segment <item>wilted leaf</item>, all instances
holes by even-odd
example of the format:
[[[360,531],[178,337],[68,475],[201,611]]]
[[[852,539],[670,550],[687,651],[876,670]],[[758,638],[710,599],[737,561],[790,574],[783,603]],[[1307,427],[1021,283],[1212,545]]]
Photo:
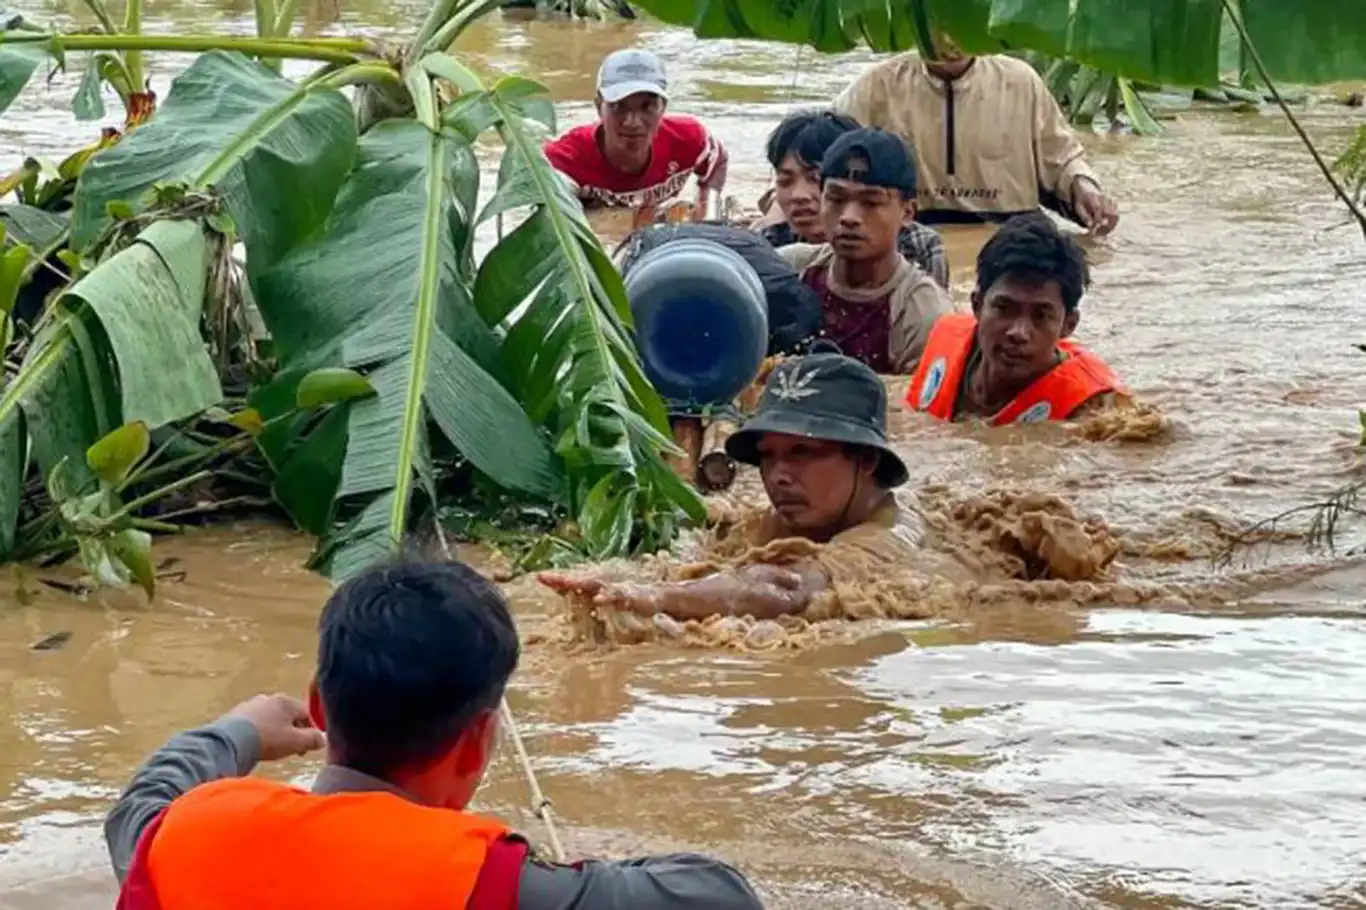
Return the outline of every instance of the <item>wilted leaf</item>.
[[[109,541],[108,553],[122,564],[127,576],[144,590],[149,600],[155,597],[156,577],[155,569],[152,559],[152,538],[147,532],[130,528],[119,532]]]
[[[354,370],[336,367],[332,368],[321,368],[308,373],[299,384],[296,394],[297,407],[304,410],[353,399],[367,397],[376,393],[367,377]]]
[[[72,111],[77,120],[82,121],[98,120],[103,118],[106,112],[102,94],[102,83],[100,66],[93,56],[87,65],[72,102]]]
[[[87,464],[91,471],[110,487],[118,486],[128,475],[134,466],[146,456],[150,448],[150,434],[146,424],[139,420],[124,425],[106,435],[88,449],[86,455]]]
[[[264,422],[260,413],[253,408],[247,408],[229,416],[227,423],[253,436],[258,435],[264,429]]]

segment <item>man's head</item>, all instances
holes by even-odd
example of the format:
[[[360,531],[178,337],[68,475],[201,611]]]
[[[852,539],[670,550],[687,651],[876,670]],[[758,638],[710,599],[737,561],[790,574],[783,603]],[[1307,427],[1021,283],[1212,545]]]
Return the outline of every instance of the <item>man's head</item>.
[[[851,118],[828,111],[805,111],[789,115],[770,134],[767,145],[767,157],[775,173],[775,201],[795,232],[806,241],[820,243],[826,240],[825,227],[821,217],[820,167],[827,150],[841,135],[858,129],[858,123]]]
[[[758,465],[769,501],[790,530],[822,540],[860,516],[869,503],[880,501],[886,491],[907,481],[906,467],[886,444],[886,390],[877,376],[864,364],[839,354],[815,354],[782,362],[770,376],[754,416],[725,443],[728,454],[739,462]]]
[[[904,141],[892,133],[870,128],[860,128],[840,135],[828,148],[822,160],[820,174],[822,194],[821,213],[827,239],[838,256],[857,261],[877,260],[898,249],[898,232],[915,216],[916,169],[912,154]]]
[[[1063,232],[1044,214],[1029,214],[1008,220],[982,248],[977,259],[977,285],[972,295],[973,308],[979,322],[977,336],[984,360],[990,364],[992,374],[1011,384],[1030,382],[1054,367],[1058,341],[1072,333],[1079,320],[1079,302],[1089,282],[1089,272],[1084,252],[1073,238]]]
[[[478,787],[497,741],[499,703],[519,657],[519,641],[506,604],[497,588],[463,563],[406,561],[372,568],[337,588],[321,612],[317,675],[310,690],[310,713],[316,725],[327,732],[330,761],[393,783],[427,804],[463,810]]]
[[[655,54],[642,50],[626,49],[614,52],[605,58],[598,72],[596,104],[603,127],[602,136],[605,151],[614,158],[648,160],[649,152],[668,103],[668,81],[663,63]]]

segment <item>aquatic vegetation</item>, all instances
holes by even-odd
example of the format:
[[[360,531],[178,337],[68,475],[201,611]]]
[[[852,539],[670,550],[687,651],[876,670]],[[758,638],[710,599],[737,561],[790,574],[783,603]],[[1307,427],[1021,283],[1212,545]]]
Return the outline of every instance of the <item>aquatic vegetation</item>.
[[[488,488],[570,518],[567,544],[586,556],[620,555],[667,544],[684,515],[702,518],[700,500],[666,467],[667,417],[635,354],[623,285],[574,198],[539,151],[555,113],[542,85],[517,76],[486,81],[445,50],[467,25],[498,5],[476,0],[438,0],[407,47],[381,47],[357,38],[290,38],[294,4],[257,0],[258,36],[140,36],[136,14],[101,34],[56,35],[10,17],[0,34],[0,109],[11,101],[47,58],[59,67],[79,51],[93,54],[77,95],[91,95],[91,79],[140,85],[140,52],[198,52],[153,114],[147,100],[119,91],[129,112],[123,135],[108,135],[55,168],[30,161],[0,185],[20,201],[1,205],[0,303],[7,346],[0,410],[0,557],[48,560],[78,553],[97,579],[151,586],[148,533],[175,530],[176,522],[271,505],[320,538],[312,565],[343,579],[387,552],[443,505]],[[490,132],[505,146],[497,184],[482,196],[474,143]],[[518,223],[481,261],[474,256],[475,229],[508,216]],[[318,71],[300,82],[279,75],[285,57],[322,61]],[[36,300],[23,296],[40,276],[56,277]]]

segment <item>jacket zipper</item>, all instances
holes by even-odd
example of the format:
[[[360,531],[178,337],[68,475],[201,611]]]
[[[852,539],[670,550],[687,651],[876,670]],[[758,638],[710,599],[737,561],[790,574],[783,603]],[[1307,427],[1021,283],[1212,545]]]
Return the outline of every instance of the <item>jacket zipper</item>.
[[[947,174],[951,176],[956,174],[955,111],[954,86],[952,81],[945,81],[946,121],[946,136]]]

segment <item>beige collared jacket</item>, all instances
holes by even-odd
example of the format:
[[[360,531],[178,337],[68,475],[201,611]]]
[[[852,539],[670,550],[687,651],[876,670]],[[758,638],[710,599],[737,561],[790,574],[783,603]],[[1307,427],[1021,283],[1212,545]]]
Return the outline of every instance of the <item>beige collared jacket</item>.
[[[1074,183],[1079,177],[1096,178],[1084,159],[1084,150],[1042,79],[1026,62],[1005,55],[979,56],[962,76],[949,83],[929,73],[918,55],[911,53],[893,57],[866,70],[835,100],[834,108],[864,124],[898,133],[914,147],[918,166],[918,203],[926,221],[961,220],[998,220],[1005,215],[1037,210],[1044,194],[1053,194],[1070,207]]]

